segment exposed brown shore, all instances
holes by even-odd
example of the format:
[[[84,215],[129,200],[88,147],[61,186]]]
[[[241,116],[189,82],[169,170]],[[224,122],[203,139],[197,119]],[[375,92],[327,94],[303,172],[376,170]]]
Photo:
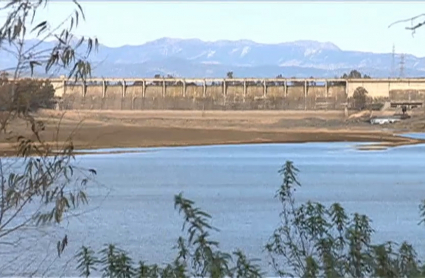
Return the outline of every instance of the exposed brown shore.
[[[56,142],[59,146],[65,141],[71,138],[76,149],[82,150],[87,149],[127,148],[148,147],[208,145],[223,144],[280,143],[331,142],[378,142],[381,146],[390,147],[411,144],[425,143],[423,141],[395,136],[396,131],[370,125],[361,121],[347,120],[342,111],[168,111],[69,111],[63,112],[46,110],[38,113],[37,118],[45,122],[46,128],[43,134],[43,139],[52,142]],[[2,134],[0,138],[0,145],[1,155],[13,156],[16,152],[8,135]],[[15,120],[11,125],[11,130],[16,134],[31,135],[30,130],[24,123]]]

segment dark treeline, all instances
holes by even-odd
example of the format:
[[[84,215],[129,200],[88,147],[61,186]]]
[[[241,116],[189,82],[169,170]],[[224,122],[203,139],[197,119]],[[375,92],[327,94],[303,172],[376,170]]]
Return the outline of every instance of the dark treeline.
[[[0,76],[0,111],[21,111],[19,112],[36,111],[42,108],[52,109],[55,105],[54,96],[55,90],[52,84],[47,80],[35,80],[30,78],[22,79],[15,81],[9,79],[7,74],[3,73]]]

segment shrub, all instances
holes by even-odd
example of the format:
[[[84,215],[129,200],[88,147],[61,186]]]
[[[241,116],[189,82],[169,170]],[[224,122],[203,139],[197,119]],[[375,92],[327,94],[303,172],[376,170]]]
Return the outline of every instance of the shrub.
[[[279,225],[270,238],[265,248],[271,259],[271,264],[278,276],[287,277],[420,277],[425,275],[425,268],[418,259],[414,248],[406,242],[399,245],[394,242],[387,242],[380,244],[373,244],[371,240],[374,231],[371,225],[371,220],[365,215],[355,213],[350,216],[338,202],[327,207],[317,202],[309,201],[303,204],[296,204],[295,193],[300,184],[297,179],[298,170],[289,160],[280,171],[283,181],[275,196],[281,204],[280,221]],[[126,252],[111,244],[96,253],[88,247],[83,246],[77,256],[80,276],[88,277],[98,270],[103,276],[112,277],[263,277],[263,273],[253,259],[249,259],[239,250],[229,253],[222,252],[219,248],[219,243],[210,239],[210,231],[216,229],[209,224],[210,215],[195,207],[193,202],[186,199],[180,194],[175,197],[175,206],[183,215],[184,221],[183,228],[186,232],[186,238],[179,237],[176,244],[177,254],[173,261],[163,266],[155,264],[149,265],[142,261],[137,264]],[[421,207],[422,218],[425,214],[425,202]]]
[[[22,79],[15,82],[15,87],[11,81],[3,79],[0,83],[0,111],[17,111],[21,112],[36,111],[41,108],[53,109],[55,104],[54,99],[54,95],[55,91],[53,85],[47,80],[36,80],[27,78],[29,79]],[[13,94],[16,97],[12,97]]]

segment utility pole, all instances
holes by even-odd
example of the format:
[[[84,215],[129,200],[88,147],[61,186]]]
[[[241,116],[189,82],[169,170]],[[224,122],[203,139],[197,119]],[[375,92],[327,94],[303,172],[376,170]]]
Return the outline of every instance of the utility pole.
[[[392,53],[392,57],[391,72],[391,76],[389,77],[394,78],[395,76],[395,46],[393,43]]]
[[[404,77],[404,72],[405,66],[404,68],[405,60],[405,55],[403,52],[400,56],[400,70],[399,77],[402,78]]]

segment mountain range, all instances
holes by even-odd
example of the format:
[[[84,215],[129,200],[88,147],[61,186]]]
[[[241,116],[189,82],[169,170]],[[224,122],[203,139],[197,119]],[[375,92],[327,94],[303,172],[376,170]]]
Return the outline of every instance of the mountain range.
[[[245,40],[232,41],[224,40],[209,42],[196,39],[161,38],[141,45],[134,46],[126,45],[119,47],[110,47],[100,44],[97,53],[92,54],[91,58],[93,69],[93,76],[100,77],[152,77],[158,74],[162,76],[171,75],[177,77],[214,77],[218,78],[225,77],[230,70],[234,77],[250,77],[271,78],[280,75],[287,77],[324,77],[333,78],[349,72],[354,69],[373,77],[399,77],[400,55],[389,53],[375,53],[343,50],[331,42],[322,42],[305,40],[275,44],[266,44]],[[425,58],[416,57],[412,55],[404,55],[404,77],[425,77]],[[6,68],[16,66],[16,60],[11,54],[5,51],[0,51],[0,68]],[[45,49],[51,47],[52,42],[42,42],[39,47]],[[39,42],[35,40],[30,40],[29,46]]]

